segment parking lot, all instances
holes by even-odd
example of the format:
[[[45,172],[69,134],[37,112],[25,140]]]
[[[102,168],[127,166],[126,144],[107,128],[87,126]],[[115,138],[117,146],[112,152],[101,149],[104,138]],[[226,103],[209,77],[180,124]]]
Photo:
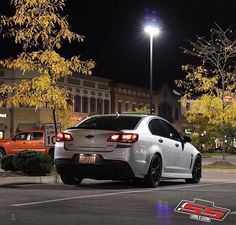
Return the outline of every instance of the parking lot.
[[[231,225],[236,224],[236,180],[232,181],[208,181],[204,180],[198,184],[194,185],[187,184],[181,180],[169,181],[162,181],[160,187],[153,189],[139,187],[127,182],[121,182],[99,181],[88,180],[79,186],[68,186],[61,184],[53,184],[49,185],[45,184],[27,184],[3,186],[0,189],[1,200],[0,203],[0,209],[1,225],[29,225],[51,225],[56,224],[60,225],[97,224],[128,224],[135,224],[139,225],[154,224],[166,225],[185,224],[202,224],[203,222],[190,219],[189,215],[178,213],[174,211],[175,207],[183,200],[193,201],[194,198],[214,202],[215,206],[230,209],[230,214],[221,222],[212,220],[210,224],[224,224]]]

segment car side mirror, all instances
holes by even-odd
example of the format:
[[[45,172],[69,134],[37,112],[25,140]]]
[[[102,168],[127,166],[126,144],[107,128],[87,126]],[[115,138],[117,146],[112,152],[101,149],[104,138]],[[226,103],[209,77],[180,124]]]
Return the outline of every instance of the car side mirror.
[[[186,143],[187,143],[190,142],[188,143],[192,142],[192,141],[191,137],[187,136],[184,136],[183,138],[183,142]]]
[[[11,139],[12,141],[16,141],[15,137],[12,137]]]

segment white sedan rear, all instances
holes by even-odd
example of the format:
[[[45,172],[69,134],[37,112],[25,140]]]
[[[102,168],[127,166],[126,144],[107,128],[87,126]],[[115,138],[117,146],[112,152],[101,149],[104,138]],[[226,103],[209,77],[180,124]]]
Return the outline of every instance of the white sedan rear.
[[[55,148],[55,163],[57,171],[60,175],[62,180],[65,184],[79,184],[83,178],[120,180],[132,180],[139,179],[143,180],[148,187],[158,187],[161,178],[181,178],[190,183],[199,183],[201,176],[201,157],[200,153],[194,146],[190,144],[191,139],[188,137],[182,137],[170,123],[162,118],[157,116],[126,114],[113,114],[94,116],[88,118],[77,125],[57,135],[57,140]]]

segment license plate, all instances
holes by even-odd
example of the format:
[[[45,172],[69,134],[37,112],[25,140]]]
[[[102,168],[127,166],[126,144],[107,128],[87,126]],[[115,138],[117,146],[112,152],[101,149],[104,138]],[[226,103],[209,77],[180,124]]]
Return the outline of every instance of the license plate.
[[[80,154],[79,157],[79,163],[84,164],[95,164],[96,160],[96,154]]]

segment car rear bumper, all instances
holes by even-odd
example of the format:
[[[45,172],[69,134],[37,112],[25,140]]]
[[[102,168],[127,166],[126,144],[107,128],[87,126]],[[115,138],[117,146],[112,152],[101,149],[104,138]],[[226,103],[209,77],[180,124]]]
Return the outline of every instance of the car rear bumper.
[[[77,162],[76,157],[72,157],[74,158],[66,159],[55,159],[55,165],[58,173],[61,174],[70,174],[80,176],[84,178],[98,179],[102,179],[107,180],[105,179],[120,180],[129,180],[135,177],[134,173],[128,163],[124,161],[116,160],[106,160],[101,157],[100,158],[99,162],[95,164],[81,164]]]

